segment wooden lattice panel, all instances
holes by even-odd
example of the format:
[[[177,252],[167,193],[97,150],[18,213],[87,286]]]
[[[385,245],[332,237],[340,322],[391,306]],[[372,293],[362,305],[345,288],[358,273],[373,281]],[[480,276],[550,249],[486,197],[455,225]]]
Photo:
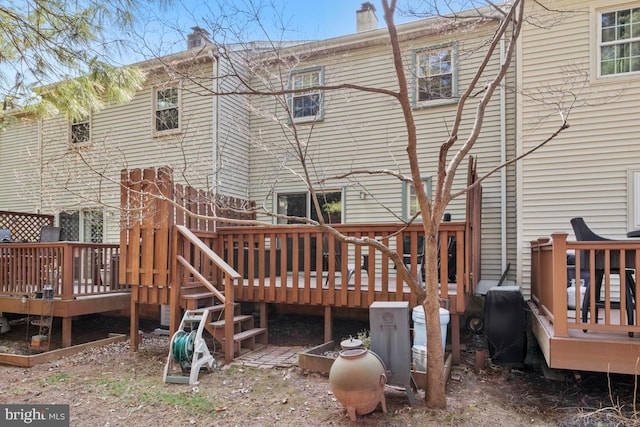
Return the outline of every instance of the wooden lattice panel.
[[[14,241],[25,242],[38,242],[42,227],[54,225],[54,215],[33,214],[9,211],[0,211],[0,229],[7,229],[11,230],[11,236]]]

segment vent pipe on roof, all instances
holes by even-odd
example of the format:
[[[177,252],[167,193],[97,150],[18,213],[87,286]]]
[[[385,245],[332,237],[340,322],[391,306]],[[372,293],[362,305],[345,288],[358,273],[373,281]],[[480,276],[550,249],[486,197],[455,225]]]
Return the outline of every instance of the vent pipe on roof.
[[[378,25],[378,19],[375,13],[375,7],[372,3],[368,2],[361,3],[361,9],[356,11],[357,17],[357,32],[367,31],[376,29]]]

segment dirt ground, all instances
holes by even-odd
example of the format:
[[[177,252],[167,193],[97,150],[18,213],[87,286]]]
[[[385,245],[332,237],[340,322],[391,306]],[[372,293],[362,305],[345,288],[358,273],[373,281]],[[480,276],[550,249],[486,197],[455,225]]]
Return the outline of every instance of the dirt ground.
[[[162,375],[168,352],[168,338],[150,334],[158,325],[142,321],[144,337],[139,353],[130,353],[127,341],[96,348],[31,368],[0,366],[0,403],[31,404],[69,403],[71,426],[302,426],[348,426],[353,425],[376,426],[599,426],[640,425],[634,406],[634,378],[629,376],[610,376],[592,373],[555,372],[557,380],[545,379],[538,355],[532,354],[523,368],[516,369],[487,364],[484,369],[475,369],[473,345],[469,343],[461,364],[454,367],[447,388],[447,410],[426,409],[422,401],[410,406],[405,392],[389,387],[385,391],[388,413],[384,414],[380,409],[359,418],[357,423],[351,422],[342,406],[333,396],[326,375],[301,371],[298,367],[283,369],[259,369],[224,365],[212,372],[199,374],[200,385],[163,384]],[[269,326],[271,344],[305,345],[310,347],[322,342],[322,319],[306,316],[282,315],[272,316]],[[124,333],[128,332],[128,321],[100,316],[92,316],[73,323],[76,339],[99,335],[107,331]],[[352,321],[336,322],[334,337],[347,338],[366,328],[366,323]],[[11,347],[9,335],[25,338],[27,333],[16,324],[11,333],[0,336],[0,346]]]

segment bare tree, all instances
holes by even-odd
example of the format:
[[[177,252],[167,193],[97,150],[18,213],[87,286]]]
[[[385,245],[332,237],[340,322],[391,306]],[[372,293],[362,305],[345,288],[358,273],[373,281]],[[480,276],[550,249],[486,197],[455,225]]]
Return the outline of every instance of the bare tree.
[[[301,222],[315,223],[347,243],[372,246],[391,258],[407,284],[423,303],[427,327],[427,362],[428,384],[425,400],[429,406],[442,407],[446,405],[443,349],[439,338],[440,332],[438,278],[437,266],[438,230],[445,211],[452,201],[470,190],[456,180],[457,169],[470,153],[482,132],[487,108],[498,89],[505,86],[505,77],[510,70],[524,18],[524,0],[517,0],[504,5],[497,5],[487,1],[484,7],[438,17],[441,34],[494,24],[490,37],[476,47],[481,57],[479,64],[458,99],[452,121],[445,124],[447,135],[441,142],[437,163],[435,193],[431,199],[423,186],[414,184],[421,182],[420,133],[412,102],[411,80],[407,75],[406,57],[403,51],[403,39],[394,21],[397,0],[383,0],[382,5],[395,77],[395,87],[378,87],[356,82],[332,81],[315,81],[297,88],[292,86],[288,80],[291,70],[312,62],[315,55],[328,54],[315,51],[306,52],[294,46],[290,47],[278,41],[271,41],[259,47],[265,52],[257,52],[248,46],[219,45],[220,55],[228,59],[230,70],[217,78],[231,83],[232,90],[216,92],[215,96],[247,96],[253,114],[280,124],[282,131],[278,149],[270,145],[258,135],[253,135],[253,142],[277,155],[281,168],[286,169],[309,189],[318,222],[305,218],[295,218]],[[409,164],[409,175],[390,169],[352,169],[345,173],[332,175],[329,168],[322,169],[319,153],[314,145],[314,125],[300,126],[290,98],[311,91],[320,91],[345,96],[356,91],[378,97],[383,104],[385,97],[400,106],[405,126],[406,139],[402,138]],[[414,185],[426,242],[425,257],[426,262],[425,287],[409,271],[396,250],[374,240],[354,238],[341,234],[323,218],[319,193],[333,181],[353,179],[357,186],[358,177],[372,174],[394,176]],[[492,174],[517,160],[513,158],[494,167],[474,185],[478,185]],[[539,148],[569,126],[564,115],[556,132],[540,143]],[[502,62],[496,66],[493,61],[502,45]],[[216,29],[228,31],[229,26],[213,25]],[[250,70],[250,75],[242,74],[240,70]]]
[[[383,37],[380,32],[375,34],[380,43],[388,43],[389,81],[384,85],[375,85],[362,81],[307,80],[299,86],[290,84],[291,71],[303,68],[318,57],[348,55],[348,51],[327,43],[323,49],[321,42],[311,45],[283,41],[279,38],[269,38],[264,42],[240,43],[244,27],[237,31],[225,20],[208,21],[216,41],[214,54],[222,65],[213,78],[193,74],[189,67],[176,67],[173,62],[160,63],[160,67],[175,80],[189,82],[189,89],[204,96],[235,99],[243,103],[251,117],[261,123],[248,136],[255,150],[263,150],[271,161],[268,166],[278,173],[264,177],[261,214],[266,218],[275,217],[283,220],[316,225],[349,244],[373,247],[390,258],[406,283],[422,303],[426,315],[428,384],[425,399],[428,406],[446,407],[443,347],[440,338],[438,259],[438,231],[445,211],[455,199],[465,195],[469,189],[455,177],[459,167],[471,152],[481,136],[488,107],[496,91],[505,85],[524,18],[524,0],[515,0],[503,6],[487,1],[484,8],[436,17],[435,26],[414,31],[440,36],[480,30],[487,36],[466,53],[477,58],[477,67],[466,80],[449,121],[443,118],[441,129],[422,129],[413,105],[412,80],[407,64],[406,45],[411,39],[398,30],[394,20],[397,7],[396,0],[382,0],[382,8],[388,33]],[[327,221],[321,195],[338,182],[367,190],[360,180],[368,176],[389,177],[414,185],[419,210],[406,222],[421,221],[425,237],[425,287],[410,271],[396,248],[374,239],[352,237],[341,233]],[[388,162],[397,167],[355,166],[339,172],[330,167],[331,155],[316,144],[318,115],[316,94],[328,104],[330,95],[349,100],[357,94],[391,109],[402,117],[402,130],[395,129],[388,140]],[[309,191],[316,220],[307,217],[286,215],[272,210],[273,189],[282,170]],[[420,183],[424,172],[421,146],[437,146],[434,194],[430,197]],[[259,23],[261,6],[250,1],[245,16]],[[474,186],[518,159],[512,158],[491,168]],[[296,108],[308,108],[313,111],[311,120],[301,125]],[[539,148],[568,127],[565,114],[557,130],[535,148]],[[312,104],[295,106],[291,98],[304,94]],[[396,158],[396,146],[403,146],[405,159]],[[79,152],[75,156],[88,165],[105,163],[93,163]],[[109,175],[96,165],[92,171],[101,176]],[[208,55],[209,45],[193,55]],[[208,185],[215,187],[218,180],[213,176]],[[341,65],[346,71],[349,67],[348,57]],[[188,168],[188,155],[184,156],[183,168]],[[440,140],[424,137],[429,133],[436,135]],[[178,151],[187,152],[189,147],[179,146]],[[358,136],[354,133],[351,138],[358,144]],[[497,53],[501,46],[505,49],[501,56]],[[228,9],[228,17],[235,15]]]
[[[324,53],[316,45],[313,51],[272,39],[262,44],[217,44],[220,57],[226,58],[230,67],[217,77],[225,89],[215,92],[215,96],[244,96],[252,113],[266,122],[277,123],[281,130],[278,139],[263,138],[259,132],[252,134],[252,143],[273,155],[279,164],[279,168],[287,171],[310,192],[317,222],[307,218],[286,218],[290,220],[315,224],[347,243],[373,246],[392,260],[408,285],[423,303],[427,327],[427,362],[428,384],[425,400],[429,406],[442,407],[446,405],[443,349],[440,338],[439,300],[437,263],[438,231],[444,212],[454,199],[465,194],[468,189],[456,182],[456,173],[478,140],[482,130],[487,107],[497,89],[503,85],[511,64],[523,20],[524,0],[517,0],[508,5],[494,5],[488,1],[484,8],[438,18],[439,33],[444,34],[494,25],[489,38],[477,45],[475,54],[481,52],[477,68],[459,96],[452,122],[444,124],[447,136],[441,142],[437,163],[436,183],[433,198],[429,197],[421,183],[420,134],[412,103],[411,80],[407,75],[407,64],[403,44],[406,40],[395,25],[396,1],[383,0],[382,4],[395,80],[392,86],[374,86],[356,82],[313,80],[297,87],[290,85],[290,70],[303,68],[313,61],[315,55],[339,55],[340,51],[328,45]],[[347,97],[357,92],[378,97],[378,102],[399,105],[405,127],[401,140],[405,148],[409,166],[408,174],[389,168],[353,168],[344,173],[334,174],[314,141],[316,131],[314,123],[300,125],[291,97],[315,92],[327,102],[329,94]],[[361,177],[372,175],[391,176],[414,185],[420,212],[410,220],[421,219],[425,236],[425,287],[412,275],[395,248],[389,247],[376,240],[356,238],[341,234],[325,220],[319,195],[333,183],[348,180],[357,186]],[[217,40],[227,37],[237,38],[238,34],[229,33],[231,26],[217,22],[208,24],[217,30]],[[506,47],[502,62],[496,66],[494,60],[501,45]],[[266,202],[263,207],[266,214],[277,216]],[[556,134],[568,126],[563,121]],[[501,164],[492,169],[491,173],[507,165]],[[254,10],[256,18],[260,11]]]

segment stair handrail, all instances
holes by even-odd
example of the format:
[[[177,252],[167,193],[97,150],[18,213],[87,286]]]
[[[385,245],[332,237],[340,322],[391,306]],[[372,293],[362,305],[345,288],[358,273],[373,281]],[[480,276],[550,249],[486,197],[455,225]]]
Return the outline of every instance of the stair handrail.
[[[171,292],[171,336],[176,332],[179,313],[180,289],[178,278],[177,262],[183,266],[224,304],[224,314],[225,324],[224,328],[225,340],[224,344],[225,362],[229,363],[233,360],[234,352],[234,281],[241,279],[241,275],[228,264],[189,229],[183,225],[174,225],[172,252],[173,267],[171,281],[173,285]],[[178,253],[178,240],[179,234],[195,247],[208,259],[221,270],[224,283],[225,294],[221,292],[189,262],[186,258]]]

